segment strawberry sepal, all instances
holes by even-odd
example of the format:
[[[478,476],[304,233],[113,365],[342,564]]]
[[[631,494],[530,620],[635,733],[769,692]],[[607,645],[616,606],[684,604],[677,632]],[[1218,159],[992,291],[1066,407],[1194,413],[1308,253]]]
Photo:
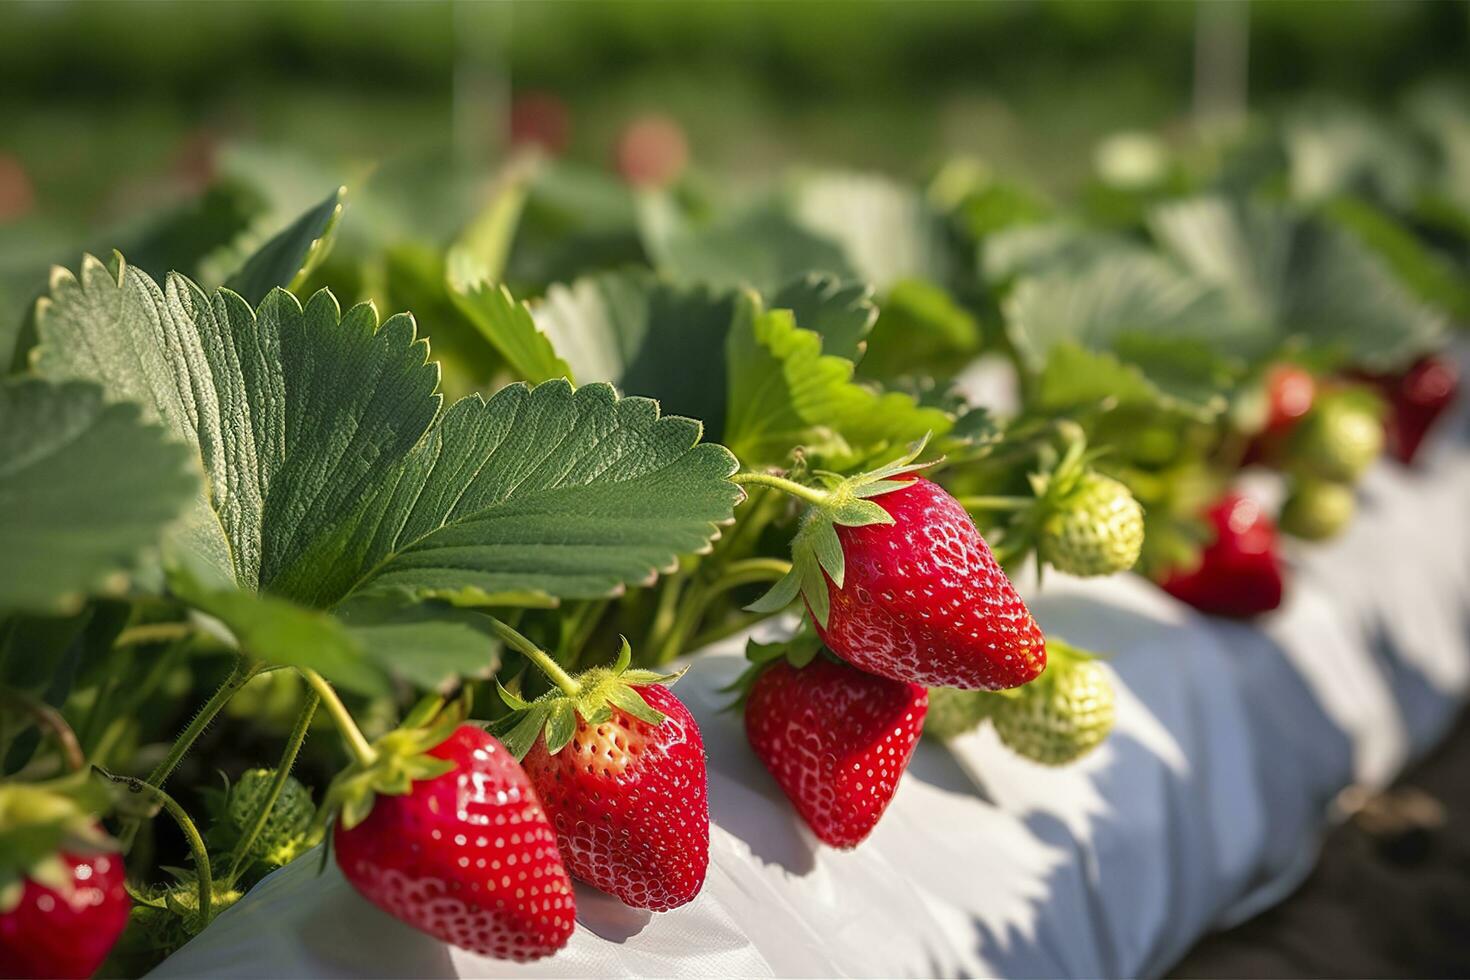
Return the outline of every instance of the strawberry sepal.
[[[468,698],[460,698],[446,706],[442,699],[431,696],[420,701],[399,726],[373,743],[374,757],[370,763],[355,763],[338,775],[327,791],[323,813],[336,812],[343,827],[350,831],[369,816],[378,795],[401,796],[411,793],[414,783],[433,779],[454,769],[453,763],[433,756],[428,753],[447,739],[467,718],[470,708]]]
[[[825,486],[821,500],[809,506],[792,541],[792,566],[790,571],[746,609],[753,613],[777,613],[802,596],[816,621],[825,629],[830,615],[828,580],[840,591],[845,581],[845,560],[836,527],[860,527],[877,524],[893,524],[893,519],[884,508],[870,498],[904,488],[910,481],[908,476],[940,461],[914,463],[927,444],[927,435],[896,460],[875,470],[847,477],[824,471],[816,474]]]
[[[674,684],[685,672],[661,673],[645,669],[630,669],[631,649],[626,638],[622,638],[619,654],[612,667],[591,669],[576,676],[576,694],[554,689],[529,702],[497,683],[498,694],[511,711],[491,725],[490,730],[517,761],[523,760],[544,732],[548,754],[555,756],[575,736],[578,716],[594,727],[612,719],[613,708],[650,725],[663,724],[665,715],[651,706],[638,691],[639,687]]]

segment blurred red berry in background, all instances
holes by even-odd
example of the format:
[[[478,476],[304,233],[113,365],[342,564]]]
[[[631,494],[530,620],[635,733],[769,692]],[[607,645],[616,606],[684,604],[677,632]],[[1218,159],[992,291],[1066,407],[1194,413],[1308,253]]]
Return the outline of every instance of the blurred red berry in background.
[[[649,114],[636,118],[623,129],[616,146],[616,168],[622,179],[636,187],[665,187],[678,178],[688,163],[689,149],[684,130],[676,120],[661,114]]]
[[[35,208],[35,198],[34,187],[24,167],[18,159],[8,154],[0,153],[0,224],[16,220],[28,214]]]
[[[536,147],[553,156],[563,154],[569,146],[571,126],[570,113],[563,101],[553,94],[540,91],[530,91],[515,97],[511,106],[509,123],[511,145],[517,147]]]

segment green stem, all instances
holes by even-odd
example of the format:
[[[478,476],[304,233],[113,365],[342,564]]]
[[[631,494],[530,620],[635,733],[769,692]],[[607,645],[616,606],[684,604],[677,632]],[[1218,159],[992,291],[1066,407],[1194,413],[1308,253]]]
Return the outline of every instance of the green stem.
[[[782,611],[777,612],[749,614],[712,627],[696,635],[688,644],[689,649],[698,650],[748,630]]]
[[[684,575],[677,573],[666,578],[659,591],[656,609],[646,637],[648,647],[657,661],[668,642],[680,612],[680,600],[684,593],[686,579]]]
[[[365,737],[333,687],[315,670],[301,669],[300,674],[320,698],[357,763],[365,768],[374,764],[378,757],[376,751]]]
[[[263,830],[276,803],[283,790],[315,715],[321,697],[314,689],[309,691],[275,770],[274,778],[260,807],[234,848],[228,879],[229,885],[233,886],[254,844]]]
[[[568,669],[574,669],[580,663],[582,654],[585,647],[610,604],[609,600],[590,600],[583,603],[572,613],[563,619],[562,648],[568,661]]]
[[[194,861],[197,880],[200,923],[206,924],[210,921],[214,888],[209,857],[201,835],[185,810],[161,788],[146,781],[133,777],[117,775],[99,767],[94,767],[94,771],[108,780],[126,786],[130,792],[149,795],[169,813],[185,836]]]
[[[197,739],[229,701],[259,669],[242,658],[238,658],[226,679],[175,740],[165,758],[151,771],[146,780],[148,784],[162,792],[162,786]],[[118,836],[124,852],[130,847],[139,826],[136,818],[125,821]]]
[[[50,734],[61,753],[67,769],[73,772],[80,770],[85,764],[85,757],[75,732],[56,708],[22,691],[8,687],[0,687],[0,703],[6,703],[31,716],[38,727]]]
[[[956,498],[961,506],[968,510],[1020,510],[1035,504],[1035,498],[1023,496],[997,496],[973,495]]]
[[[797,483],[791,480],[771,474],[757,473],[737,473],[728,479],[741,486],[754,485],[775,488],[817,506],[826,506],[830,501],[830,496],[824,491]]]
[[[142,624],[129,627],[122,631],[114,642],[114,646],[127,646],[148,644],[171,641],[185,638],[197,631],[192,623],[180,622]]]
[[[576,697],[581,691],[581,685],[558,664],[552,657],[510,626],[493,617],[487,617],[495,633],[505,642],[528,658],[561,690],[570,697]]]
[[[778,580],[790,571],[791,563],[782,559],[770,558],[750,558],[730,563],[718,578],[704,586],[695,588],[682,608],[663,646],[656,651],[659,663],[665,663],[677,656],[705,615],[714,599],[727,592],[740,586],[757,582]]]
[[[228,702],[255,673],[257,668],[242,658],[236,660],[228,677],[199,711],[181,734],[176,738],[167,755],[149,774],[146,781],[152,786],[160,789],[196,740]]]

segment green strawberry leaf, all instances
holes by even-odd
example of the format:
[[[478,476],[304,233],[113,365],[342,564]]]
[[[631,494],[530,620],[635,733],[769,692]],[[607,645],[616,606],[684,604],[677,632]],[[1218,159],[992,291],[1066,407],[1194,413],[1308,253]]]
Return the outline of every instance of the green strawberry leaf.
[[[878,319],[878,308],[873,304],[873,288],[860,282],[844,281],[830,274],[810,273],[789,282],[769,297],[767,304],[770,308],[790,310],[803,328],[822,335],[824,352],[858,362],[863,356],[868,337]]]
[[[531,388],[518,384],[503,389],[486,402],[471,397],[454,404],[346,525],[346,533],[320,538],[321,544],[284,579],[288,593],[306,595],[314,605],[328,605],[346,595],[401,591],[424,598],[476,588],[488,596],[530,590],[561,598],[596,598],[620,593],[627,583],[647,584],[675,566],[679,555],[704,550],[728,520],[741,491],[726,479],[737,467],[730,453],[718,444],[700,443],[700,423],[676,416],[661,416],[655,401],[619,396],[609,384],[589,384],[577,389],[562,379]]]
[[[499,666],[498,643],[482,615],[433,603],[411,603],[400,597],[355,599],[343,605],[337,612],[367,661],[421,689],[447,691],[461,679],[490,677]]]
[[[726,346],[731,371],[728,413],[724,440],[748,467],[780,463],[795,446],[808,446],[837,469],[930,434],[941,435],[951,429],[953,417],[942,410],[920,406],[911,395],[881,391],[854,381],[854,364],[847,359],[822,353],[822,336],[799,327],[788,310],[763,311],[754,296],[745,297]]]
[[[1447,256],[1437,251],[1383,211],[1364,200],[1344,197],[1333,201],[1325,207],[1324,213],[1328,219],[1344,229],[1391,268],[1400,281],[1419,299],[1452,315],[1460,321],[1470,320],[1470,287],[1465,284],[1464,275]]]
[[[1392,370],[1441,344],[1445,318],[1416,299],[1379,258],[1344,228],[1302,216],[1282,206],[1234,202],[1220,198],[1202,198],[1165,205],[1151,216],[1151,229],[1160,242],[1197,276],[1223,290],[1240,317],[1269,326],[1277,347],[1298,340],[1316,351],[1371,369]]]
[[[862,374],[872,377],[891,377],[912,372],[922,375],[953,375],[967,365],[978,350],[982,339],[979,324],[944,288],[923,280],[911,279],[895,283],[881,304],[881,312],[869,343],[869,349],[860,367]]]
[[[208,581],[197,570],[181,565],[171,571],[169,583],[174,594],[189,605],[222,623],[247,655],[269,663],[314,670],[347,689],[374,696],[387,693],[389,689],[382,671],[366,661],[362,648],[342,622],[329,613],[308,609],[278,597],[250,592]]]
[[[640,225],[645,246],[657,269],[677,283],[729,290],[745,287],[764,293],[777,291],[796,278],[813,272],[830,274],[845,280],[858,279],[855,269],[844,249],[829,238],[808,229],[775,204],[766,204],[701,227],[691,224],[665,196],[650,195],[640,200]]]
[[[1214,418],[1225,407],[1215,388],[1207,383],[1214,378],[1214,358],[1193,348],[1179,347],[1157,353],[1177,355],[1178,363],[1170,364],[1163,356],[1153,373],[1112,353],[1088,350],[1067,341],[1052,347],[1037,378],[1036,397],[1038,410],[1055,414],[1071,413],[1080,409],[1134,406],[1181,414],[1204,421]],[[1172,378],[1173,385],[1163,380],[1171,371],[1186,372],[1192,366],[1205,374]]]
[[[881,176],[827,171],[798,181],[793,194],[793,209],[797,222],[811,233],[838,244],[860,278],[884,293],[901,280],[924,278],[942,282],[948,278],[950,261],[940,221],[918,190]]]
[[[712,437],[718,439],[723,428],[726,397],[726,367],[720,355],[735,311],[734,297],[704,288],[675,286],[642,272],[621,272],[580,278],[570,285],[553,285],[533,308],[534,324],[563,355],[577,380],[611,382],[624,391],[639,391],[658,397],[665,411],[704,420]]]
[[[167,432],[142,420],[136,405],[105,403],[101,388],[81,382],[56,384],[20,377],[0,384],[0,556],[0,614],[17,610],[44,612],[76,611],[88,594],[119,592],[127,586],[127,574],[146,565],[145,553],[157,546],[166,530],[187,509],[200,484],[187,448],[169,440]]]
[[[456,248],[449,253],[447,272],[451,297],[460,311],[501,354],[517,376],[534,384],[559,377],[574,378],[572,370],[558,355],[552,343],[536,324],[525,304],[516,302],[506,287],[492,285],[488,280],[474,276],[474,261],[469,254]]]
[[[1027,369],[1041,371],[1053,346],[1066,342],[1094,351],[1113,351],[1120,335],[1150,333],[1207,342],[1218,349],[1234,349],[1250,339],[1250,331],[1236,325],[1241,321],[1222,292],[1205,281],[1187,274],[1157,256],[1129,253],[1109,253],[1080,271],[1053,271],[1018,281],[1007,298],[1005,308],[1009,336]]]
[[[230,613],[241,600],[219,594],[265,592],[303,606],[326,609],[368,596],[444,597],[461,604],[604,597],[674,566],[678,555],[705,549],[741,494],[727,479],[737,464],[725,448],[700,441],[700,423],[660,414],[656,402],[621,397],[605,383],[574,389],[566,380],[503,389],[487,401],[467,397],[441,413],[434,369],[408,315],[382,322],[366,304],[343,313],[325,290],[303,305],[283,290],[274,290],[256,312],[229,290],[207,295],[184,277],[170,276],[164,289],[119,259],[111,270],[89,257],[77,278],[59,271],[40,315],[39,371],[54,378],[94,378],[112,399],[130,399],[202,458],[209,484],[170,539],[170,554],[209,588],[190,592]]]
[[[260,304],[271,290],[278,287],[289,290],[297,289],[325,257],[332,245],[342,210],[346,187],[340,187],[274,236],[251,255],[225,283],[226,287],[241,295],[252,306]]]

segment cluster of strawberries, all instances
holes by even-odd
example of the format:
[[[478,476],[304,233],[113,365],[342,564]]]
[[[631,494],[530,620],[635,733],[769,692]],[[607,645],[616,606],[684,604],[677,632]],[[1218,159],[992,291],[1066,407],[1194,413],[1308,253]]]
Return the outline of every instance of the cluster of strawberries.
[[[1360,374],[1346,382],[1323,385],[1309,372],[1296,365],[1277,365],[1266,377],[1267,414],[1265,424],[1247,449],[1244,462],[1270,465],[1288,474],[1289,492],[1280,514],[1280,529],[1307,540],[1321,540],[1338,534],[1352,517],[1356,506],[1353,484],[1384,450],[1404,465],[1412,465],[1427,433],[1455,398],[1459,383],[1455,364],[1443,355],[1429,355],[1396,374]],[[1204,612],[1247,618],[1277,608],[1286,589],[1277,525],[1258,502],[1232,491],[1213,504],[1205,514],[1214,537],[1196,568],[1174,570],[1160,582],[1169,593]]]
[[[428,753],[453,767],[399,795],[379,794],[363,820],[338,824],[334,839],[337,862],[358,891],[391,914],[449,943],[501,959],[528,960],[551,954],[567,942],[574,928],[575,900],[569,877],[576,877],[637,908],[663,912],[693,900],[703,884],[708,864],[709,826],[704,749],[695,719],[668,687],[622,665],[577,677],[571,698],[610,683],[626,692],[608,696],[607,711],[575,712],[568,732],[558,733],[553,711],[522,761],[492,734],[464,724]],[[817,837],[833,847],[852,848],[869,835],[891,799],[923,729],[929,685],[984,690],[1014,687],[1035,679],[1046,664],[1046,640],[966,513],[943,489],[925,479],[911,479],[875,498],[892,522],[838,528],[846,568],[841,587],[828,578],[830,611],[817,628],[826,649],[799,666],[786,656],[755,668],[743,705],[750,744]]]

